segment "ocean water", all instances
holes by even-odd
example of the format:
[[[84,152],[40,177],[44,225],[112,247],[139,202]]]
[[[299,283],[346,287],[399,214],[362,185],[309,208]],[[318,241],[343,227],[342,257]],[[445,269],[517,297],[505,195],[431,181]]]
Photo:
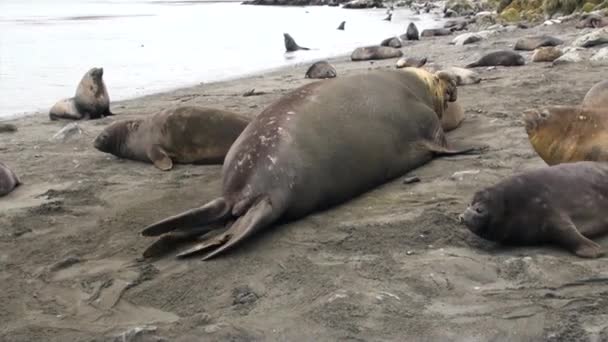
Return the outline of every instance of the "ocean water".
[[[409,22],[414,21],[420,30],[438,26],[438,22],[430,14],[414,15],[408,9],[396,9],[391,22],[383,21],[386,9],[355,10],[332,7],[278,7],[242,5],[238,2],[189,1],[87,0],[0,0],[0,119],[40,111],[45,113],[59,99],[72,96],[83,74],[92,67],[103,67],[105,80],[111,100],[115,101],[196,84],[228,79],[296,63],[305,63],[350,52],[359,46],[379,43],[382,39],[404,33]],[[291,34],[299,45],[314,49],[284,54],[283,32]],[[346,21],[346,31],[336,30],[341,21]]]

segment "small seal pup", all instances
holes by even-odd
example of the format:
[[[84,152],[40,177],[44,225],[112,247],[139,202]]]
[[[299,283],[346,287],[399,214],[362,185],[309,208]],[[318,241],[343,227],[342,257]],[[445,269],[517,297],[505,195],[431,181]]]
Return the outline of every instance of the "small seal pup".
[[[49,116],[51,120],[66,119],[74,120],[89,119],[98,119],[102,117],[113,115],[110,110],[109,106],[110,100],[103,78],[103,68],[92,68],[83,76],[78,86],[74,97],[58,101],[49,111]]]
[[[401,57],[404,53],[400,50],[395,48],[382,46],[370,46],[366,47],[360,47],[355,49],[351,55],[351,60],[356,61],[377,60]]]
[[[562,163],[581,161],[608,161],[608,107],[590,108],[579,106],[550,106],[540,109],[530,109],[523,112],[523,119],[528,137],[533,148],[542,159],[549,165],[554,165]]]
[[[405,33],[406,40],[419,40],[419,32],[416,26],[412,21],[408,26],[407,28],[406,35]]]
[[[384,39],[380,44],[380,46],[387,46],[395,48],[400,48],[402,47],[402,43],[400,39],[397,37],[389,37],[391,38]]]
[[[582,101],[582,105],[586,107],[593,107],[591,108],[599,107],[603,107],[608,108],[608,80],[606,80],[598,83],[593,86],[587,93]]]
[[[337,30],[345,30],[345,21],[342,21],[340,25],[338,26]]]
[[[305,78],[317,79],[321,79],[334,78],[337,76],[337,72],[335,68],[331,64],[326,61],[318,61],[310,66],[306,72]]]
[[[560,48],[549,46],[547,47],[540,47],[534,50],[532,58],[532,62],[552,62],[563,55],[563,53]]]
[[[4,163],[0,162],[0,197],[4,196],[8,194],[13,191],[16,187],[22,184],[19,179],[11,169],[7,167]]]
[[[400,58],[396,63],[395,67],[397,68],[412,67],[417,67],[417,68],[421,67],[425,65],[427,61],[427,57],[420,58],[412,57],[403,57],[405,58]]]
[[[511,245],[531,245],[548,243],[558,245],[576,255],[585,258],[597,258],[604,254],[600,246],[589,239],[601,235],[608,233],[608,218],[604,215],[608,209],[608,163],[586,162],[578,162],[546,167],[521,173],[510,177],[494,185],[479,191],[475,194],[471,203],[460,217],[460,221],[466,225],[470,231],[485,239]]]
[[[227,224],[228,228],[225,232],[210,238],[203,237],[201,243],[178,255],[185,256],[198,252],[205,252],[204,260],[211,258],[233,247],[241,241],[280,220],[293,220],[342,203],[430,161],[437,156],[481,152],[482,147],[450,147],[439,122],[448,102],[457,100],[456,83],[445,73],[432,74],[417,68],[400,69],[380,70],[323,81],[312,82],[285,95],[269,106],[248,125],[229,150],[222,168],[223,189],[221,196],[202,206],[152,224],[142,231],[143,236],[156,236],[167,233],[145,251],[144,256],[151,257],[184,239],[192,239]]]
[[[143,119],[117,121],[105,128],[97,137],[94,142],[94,147],[99,150],[123,158],[153,163],[159,169],[165,171],[172,169],[173,163],[214,164],[221,164],[229,148],[250,121],[249,119],[238,114],[217,109],[191,106],[182,106],[177,108],[166,109]]]
[[[525,60],[523,56],[513,51],[507,50],[501,50],[487,54],[482,57],[477,61],[466,65],[466,68],[480,67],[487,66],[520,66],[525,64]]]
[[[458,100],[454,102],[449,102],[445,111],[441,119],[441,125],[444,132],[448,132],[458,128],[465,118],[464,108],[460,104]]]
[[[540,47],[548,47],[557,46],[563,44],[562,40],[551,36],[545,35],[539,36],[532,36],[519,39],[514,46],[514,50],[520,50],[531,51],[536,49]]]
[[[299,50],[311,50],[308,48],[299,46],[295,41],[288,33],[284,33],[284,43],[286,51],[287,52],[293,52]]]
[[[425,37],[440,36],[444,36],[452,34],[452,30],[443,28],[437,28],[433,29],[427,29],[423,30],[420,36]]]

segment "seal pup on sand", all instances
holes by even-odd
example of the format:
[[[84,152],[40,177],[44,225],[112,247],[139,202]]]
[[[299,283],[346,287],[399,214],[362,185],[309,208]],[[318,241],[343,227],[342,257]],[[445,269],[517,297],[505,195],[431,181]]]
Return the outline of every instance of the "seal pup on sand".
[[[110,110],[109,106],[110,100],[103,78],[103,68],[92,68],[83,76],[78,86],[74,97],[58,101],[49,111],[49,116],[51,120],[66,119],[74,120],[87,119],[98,119],[102,117],[113,115]]]
[[[608,108],[608,80],[606,80],[598,83],[593,86],[587,93],[582,101],[582,105],[586,107],[593,107],[591,108],[600,107],[604,107]]]
[[[524,111],[523,119],[530,143],[539,156],[549,165],[554,165],[562,163],[581,161],[608,161],[608,107],[558,106],[550,106],[540,109],[531,109]]]
[[[188,106],[182,106],[163,110],[151,116],[141,119],[117,121],[105,128],[97,137],[94,142],[94,147],[99,150],[123,158],[153,163],[159,169],[165,171],[172,169],[173,163],[214,164],[221,164],[229,148],[250,121],[244,116],[232,112],[211,108]]]
[[[432,74],[417,68],[387,70],[375,70],[361,74],[310,83],[294,90],[270,105],[249,124],[230,149],[222,169],[223,188],[221,196],[202,206],[152,224],[142,231],[143,236],[156,236],[178,230],[160,239],[145,252],[143,256],[153,256],[159,251],[167,251],[164,247],[177,241],[202,235],[227,223],[229,228],[223,233],[206,240],[179,255],[185,256],[198,252],[206,252],[204,259],[209,259],[233,247],[237,243],[280,220],[292,220],[342,203],[430,161],[436,156],[481,152],[479,147],[450,147],[439,122],[448,102],[457,101],[456,83],[445,73]]]
[[[444,132],[448,132],[453,130],[459,127],[465,118],[464,108],[460,104],[458,100],[454,102],[449,102],[445,111],[441,119],[441,125]]]
[[[525,64],[525,60],[523,56],[513,51],[507,50],[501,50],[487,54],[482,57],[477,61],[466,65],[466,68],[480,67],[487,66],[520,66]]]
[[[532,36],[519,39],[514,46],[514,50],[518,50],[531,51],[541,47],[552,47],[557,46],[563,44],[562,40],[551,36],[545,35],[539,36]]]
[[[11,169],[7,167],[4,163],[0,162],[0,197],[4,196],[8,194],[13,191],[16,187],[22,184],[19,179]]]
[[[383,46],[370,46],[366,47],[360,47],[355,49],[351,55],[351,60],[356,61],[377,60],[401,57],[404,53],[400,50],[395,48]]]
[[[400,39],[397,37],[391,37],[384,40],[380,43],[380,46],[387,46],[395,48],[400,48],[402,47],[402,43]]]
[[[412,21],[408,26],[406,31],[405,38],[408,40],[419,40],[419,32],[416,26]]]
[[[318,61],[310,66],[306,72],[305,78],[317,79],[321,79],[334,78],[337,76],[337,72],[335,68],[331,64],[326,61]]]
[[[589,239],[601,235],[608,233],[608,219],[605,214],[608,209],[608,163],[586,162],[578,162],[546,167],[521,173],[510,177],[494,185],[479,191],[475,194],[471,203],[460,217],[461,221],[475,234],[485,239],[506,244],[518,245],[553,244],[558,245],[580,257],[589,258],[597,258],[604,254],[600,246]]]
[[[411,57],[407,57],[405,58],[401,58],[396,62],[395,66],[396,68],[413,67],[417,67],[417,68],[421,67],[425,65],[427,61],[426,57],[421,58]]]
[[[299,46],[295,41],[288,33],[284,33],[284,42],[285,48],[287,52],[293,52],[299,50],[311,50],[308,48]]]

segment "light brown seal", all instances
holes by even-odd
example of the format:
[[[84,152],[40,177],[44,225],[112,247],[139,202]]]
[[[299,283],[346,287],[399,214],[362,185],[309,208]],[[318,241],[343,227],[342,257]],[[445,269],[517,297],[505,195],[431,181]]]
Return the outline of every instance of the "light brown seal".
[[[74,97],[58,101],[49,111],[49,116],[51,120],[66,119],[72,120],[91,119],[98,119],[103,117],[112,115],[109,105],[110,101],[109,96],[103,78],[103,68],[92,68],[83,76],[78,86]]]
[[[554,165],[562,163],[581,161],[608,161],[608,108],[587,108],[580,106],[551,106],[541,109],[532,109],[524,111],[524,118],[525,128],[532,146],[541,158],[549,165]]]
[[[222,163],[229,148],[243,130],[250,120],[244,116],[234,113],[217,109],[191,106],[183,106],[164,110],[144,119],[116,121],[104,129],[94,141],[95,148],[103,152],[110,153],[119,157],[152,163],[161,170],[169,170],[173,167],[173,163],[218,164]]]
[[[494,185],[479,191],[475,194],[470,205],[459,218],[475,234],[485,239],[505,244],[520,245],[555,244],[580,257],[589,258],[597,258],[604,254],[600,246],[589,239],[608,233],[608,219],[605,214],[608,210],[608,163],[586,162],[577,162],[542,168],[514,175]]]
[[[479,153],[479,148],[467,147],[453,148],[448,145],[440,121],[448,101],[457,100],[455,83],[448,75],[441,73],[434,75],[416,67],[403,69],[375,70],[361,74],[310,83],[295,90],[279,99],[254,118],[229,150],[222,170],[223,186],[222,195],[206,204],[148,226],[141,232],[145,236],[156,236],[176,230],[160,239],[145,252],[144,256],[156,255],[178,241],[199,236],[227,224],[229,228],[223,233],[215,236],[180,254],[183,257],[200,251],[208,253],[203,258],[208,259],[231,248],[241,241],[280,220],[293,220],[344,202],[428,162],[438,155],[451,155],[472,152]]]
[[[13,171],[4,164],[5,163],[0,162],[0,197],[4,196],[8,194],[13,191],[16,187],[22,184],[19,179]]]
[[[382,46],[370,46],[366,47],[360,47],[354,50],[351,56],[351,61],[356,61],[377,60],[401,57],[403,54],[401,50],[395,48]]]
[[[606,80],[598,83],[593,86],[587,93],[582,101],[582,105],[586,107],[608,107],[608,80]]]
[[[552,62],[563,55],[563,53],[560,48],[550,46],[548,47],[540,47],[535,50],[532,57],[532,62]]]

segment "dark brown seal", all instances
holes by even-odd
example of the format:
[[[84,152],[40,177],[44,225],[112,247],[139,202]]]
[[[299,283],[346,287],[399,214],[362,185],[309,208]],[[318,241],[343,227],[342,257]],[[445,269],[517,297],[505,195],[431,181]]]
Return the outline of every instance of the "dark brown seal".
[[[16,187],[22,184],[19,179],[11,169],[7,167],[4,163],[0,162],[0,197],[4,196],[8,194],[13,191]]]
[[[60,100],[53,106],[49,112],[49,116],[51,120],[66,119],[72,120],[91,119],[98,119],[107,116],[113,115],[110,111],[109,105],[110,101],[109,96],[103,78],[103,68],[92,68],[83,76],[78,86],[74,97]]]
[[[383,46],[370,46],[366,47],[360,47],[354,50],[351,56],[351,61],[358,61],[377,60],[401,57],[403,54],[401,50],[395,48]]]
[[[406,40],[419,40],[419,32],[416,26],[412,21],[408,26],[406,32],[405,36]]]
[[[470,205],[459,218],[475,234],[485,239],[505,244],[520,245],[551,244],[558,245],[580,257],[596,258],[604,254],[600,246],[589,239],[601,235],[608,233],[608,219],[605,214],[608,210],[608,163],[586,162],[577,162],[542,168],[517,174],[476,193]]]
[[[557,46],[563,44],[562,40],[551,36],[545,35],[539,36],[532,36],[519,39],[514,46],[514,50],[520,50],[531,51],[541,47],[552,47]]]
[[[94,141],[95,148],[103,152],[110,153],[119,157],[153,163],[156,167],[162,170],[169,170],[173,167],[173,163],[214,164],[222,163],[229,148],[243,130],[250,120],[238,114],[217,109],[191,106],[183,106],[164,110],[144,119],[118,121],[105,128]]]
[[[396,48],[400,48],[402,47],[402,43],[400,39],[397,37],[391,37],[384,40],[380,43],[380,46],[386,46]]]
[[[416,67],[404,69],[376,70],[362,74],[311,83],[297,89],[270,105],[250,123],[228,152],[222,171],[223,189],[221,196],[206,204],[148,226],[141,232],[145,236],[156,236],[178,229],[176,233],[167,234],[144,252],[144,256],[153,256],[177,241],[204,234],[227,223],[229,228],[226,232],[215,236],[180,254],[184,256],[201,251],[207,252],[205,260],[231,248],[237,243],[280,220],[293,220],[344,202],[428,162],[438,155],[450,155],[471,152],[479,153],[479,148],[454,148],[448,146],[440,121],[448,101],[456,101],[456,86],[452,79],[441,73],[434,75]]]
[[[608,80],[604,80],[596,84],[588,91],[583,100],[582,105],[586,107],[596,108],[603,107],[608,108]]]
[[[467,68],[487,66],[520,66],[525,64],[525,60],[523,56],[513,51],[507,50],[502,50],[493,52],[483,56],[478,61],[471,63],[466,66]]]
[[[334,78],[337,76],[337,72],[335,68],[331,64],[326,61],[318,61],[310,66],[308,70],[306,71],[305,78],[317,79],[321,79]]]
[[[552,165],[569,162],[584,161],[608,161],[608,107],[594,108],[588,108],[581,106],[551,106],[541,109],[532,109],[524,111],[524,118],[525,128],[531,145],[538,154],[547,164]]]
[[[311,50],[308,48],[299,46],[295,41],[288,33],[284,33],[284,42],[285,48],[287,52],[293,52],[299,50]]]
[[[421,36],[424,37],[443,36],[444,36],[452,34],[452,30],[443,28],[437,28],[433,29],[426,29],[422,31]]]

